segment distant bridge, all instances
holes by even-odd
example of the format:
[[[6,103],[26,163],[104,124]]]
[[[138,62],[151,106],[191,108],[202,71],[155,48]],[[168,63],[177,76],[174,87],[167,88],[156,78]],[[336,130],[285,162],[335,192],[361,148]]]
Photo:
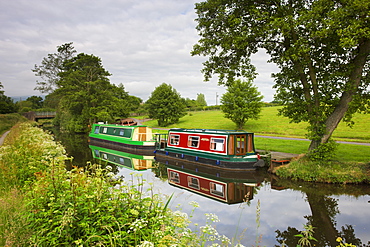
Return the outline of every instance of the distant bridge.
[[[23,117],[24,116],[30,120],[38,122],[37,121],[40,119],[48,119],[55,118],[56,114],[56,112],[39,112],[31,111],[29,112],[23,113]]]

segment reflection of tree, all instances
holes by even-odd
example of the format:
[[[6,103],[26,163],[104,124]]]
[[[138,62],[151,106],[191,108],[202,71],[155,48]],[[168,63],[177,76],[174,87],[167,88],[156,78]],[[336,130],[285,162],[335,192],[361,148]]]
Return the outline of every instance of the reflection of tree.
[[[317,239],[314,246],[337,246],[339,242],[336,242],[337,237],[341,237],[347,243],[351,243],[357,246],[370,246],[370,244],[362,245],[361,240],[355,236],[353,225],[346,225],[341,227],[341,231],[337,231],[335,218],[338,213],[340,213],[338,209],[338,200],[330,197],[333,193],[328,192],[328,187],[315,184],[295,183],[284,181],[279,181],[279,187],[283,186],[302,191],[302,192],[306,193],[306,199],[309,204],[312,214],[312,215],[304,217],[307,219],[306,225],[310,225],[314,227],[314,238]],[[285,243],[286,246],[297,246],[299,237],[294,236],[300,232],[297,228],[288,227],[285,231],[276,230],[277,237],[276,237],[279,244]],[[344,189],[343,194],[345,194],[346,189]]]
[[[53,128],[52,131],[55,136],[57,141],[61,142],[61,144],[65,147],[67,154],[69,157],[73,157],[72,165],[75,166],[83,167],[85,166],[87,162],[92,160],[92,156],[91,151],[88,145],[88,136],[85,134],[80,134],[60,131],[58,128]]]
[[[154,167],[150,170],[156,175],[154,176],[158,178],[162,181],[166,181],[168,180],[167,167],[163,164],[159,162],[155,162],[154,165]]]

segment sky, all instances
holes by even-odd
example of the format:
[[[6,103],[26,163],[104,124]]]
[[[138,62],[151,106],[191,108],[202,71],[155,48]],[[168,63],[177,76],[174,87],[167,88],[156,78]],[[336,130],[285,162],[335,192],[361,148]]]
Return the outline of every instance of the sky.
[[[41,92],[34,90],[37,80],[42,80],[32,72],[35,64],[40,65],[43,58],[49,54],[58,52],[56,47],[71,41],[78,53],[92,54],[102,59],[103,67],[113,75],[109,77],[112,84],[122,83],[129,94],[139,97],[146,101],[154,89],[163,83],[171,84],[184,98],[196,99],[198,93],[204,93],[208,105],[219,104],[221,95],[225,92],[225,87],[217,85],[217,75],[212,78],[210,82],[205,82],[201,70],[206,57],[194,56],[190,55],[192,48],[200,38],[196,29],[196,15],[194,5],[201,0],[76,0],[11,0],[0,0],[0,81],[4,87],[5,95],[10,97],[41,96]],[[262,51],[252,58],[259,74],[254,83],[264,97],[264,101],[269,102],[273,100],[274,91],[271,73],[278,71],[275,66],[267,63],[268,56]]]

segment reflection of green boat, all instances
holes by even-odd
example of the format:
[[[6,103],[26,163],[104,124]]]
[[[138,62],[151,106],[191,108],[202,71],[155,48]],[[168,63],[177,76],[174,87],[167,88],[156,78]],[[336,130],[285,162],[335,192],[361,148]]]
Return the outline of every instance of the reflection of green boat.
[[[152,168],[153,163],[154,159],[154,156],[149,156],[124,152],[106,148],[97,146],[89,145],[92,152],[93,157],[100,160],[105,161],[120,166],[124,166],[124,167],[136,170],[143,170]]]

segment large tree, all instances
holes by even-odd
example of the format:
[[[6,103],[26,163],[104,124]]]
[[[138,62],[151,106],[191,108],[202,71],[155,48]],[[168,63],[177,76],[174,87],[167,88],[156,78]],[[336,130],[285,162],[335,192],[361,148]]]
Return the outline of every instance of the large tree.
[[[227,92],[221,96],[221,109],[224,113],[226,118],[228,118],[234,122],[237,125],[238,129],[242,129],[245,123],[250,119],[258,119],[263,105],[262,101],[263,97],[256,87],[249,81],[245,81],[237,80],[228,84]]]
[[[101,59],[93,55],[89,55],[82,53],[66,61],[63,66],[63,71],[58,74],[60,78],[57,83],[57,88],[54,93],[54,97],[59,97],[60,101],[58,105],[58,117],[61,125],[66,129],[77,132],[84,132],[88,130],[87,126],[97,121],[112,121],[114,117],[125,117],[129,114],[125,110],[125,98],[129,96],[124,90],[123,85],[116,86],[111,84],[108,78],[111,74],[103,68]]]
[[[150,98],[146,102],[146,106],[148,110],[149,116],[151,118],[157,119],[158,125],[161,126],[166,126],[178,122],[180,118],[186,115],[185,111],[186,107],[184,101],[181,97],[179,93],[169,84],[164,83],[159,86],[155,88],[155,89],[151,94]]]
[[[219,84],[229,84],[238,76],[249,77],[255,73],[255,68],[252,64],[250,59],[252,55],[263,49],[270,55],[270,61],[278,66],[280,72],[273,75],[277,92],[276,97],[284,103],[281,114],[290,118],[294,122],[307,121],[310,125],[308,136],[311,140],[310,150],[317,150],[326,145],[341,119],[350,123],[353,113],[369,109],[369,92],[370,76],[369,72],[370,36],[370,0],[345,1],[341,0],[278,0],[272,1],[262,0],[258,1],[242,0],[207,0],[196,5],[197,19],[198,24],[197,29],[201,37],[197,44],[193,47],[192,55],[201,55],[208,56],[208,61],[204,62],[204,71],[206,81],[215,74],[219,74]]]
[[[58,88],[58,83],[60,79],[59,73],[63,71],[64,62],[74,57],[76,52],[73,46],[72,47],[73,42],[69,42],[71,43],[66,43],[60,46],[57,46],[57,53],[50,54],[42,60],[41,65],[35,65],[33,71],[36,76],[40,76],[43,81],[37,81],[37,86],[34,90],[38,90],[42,93],[51,93]]]

